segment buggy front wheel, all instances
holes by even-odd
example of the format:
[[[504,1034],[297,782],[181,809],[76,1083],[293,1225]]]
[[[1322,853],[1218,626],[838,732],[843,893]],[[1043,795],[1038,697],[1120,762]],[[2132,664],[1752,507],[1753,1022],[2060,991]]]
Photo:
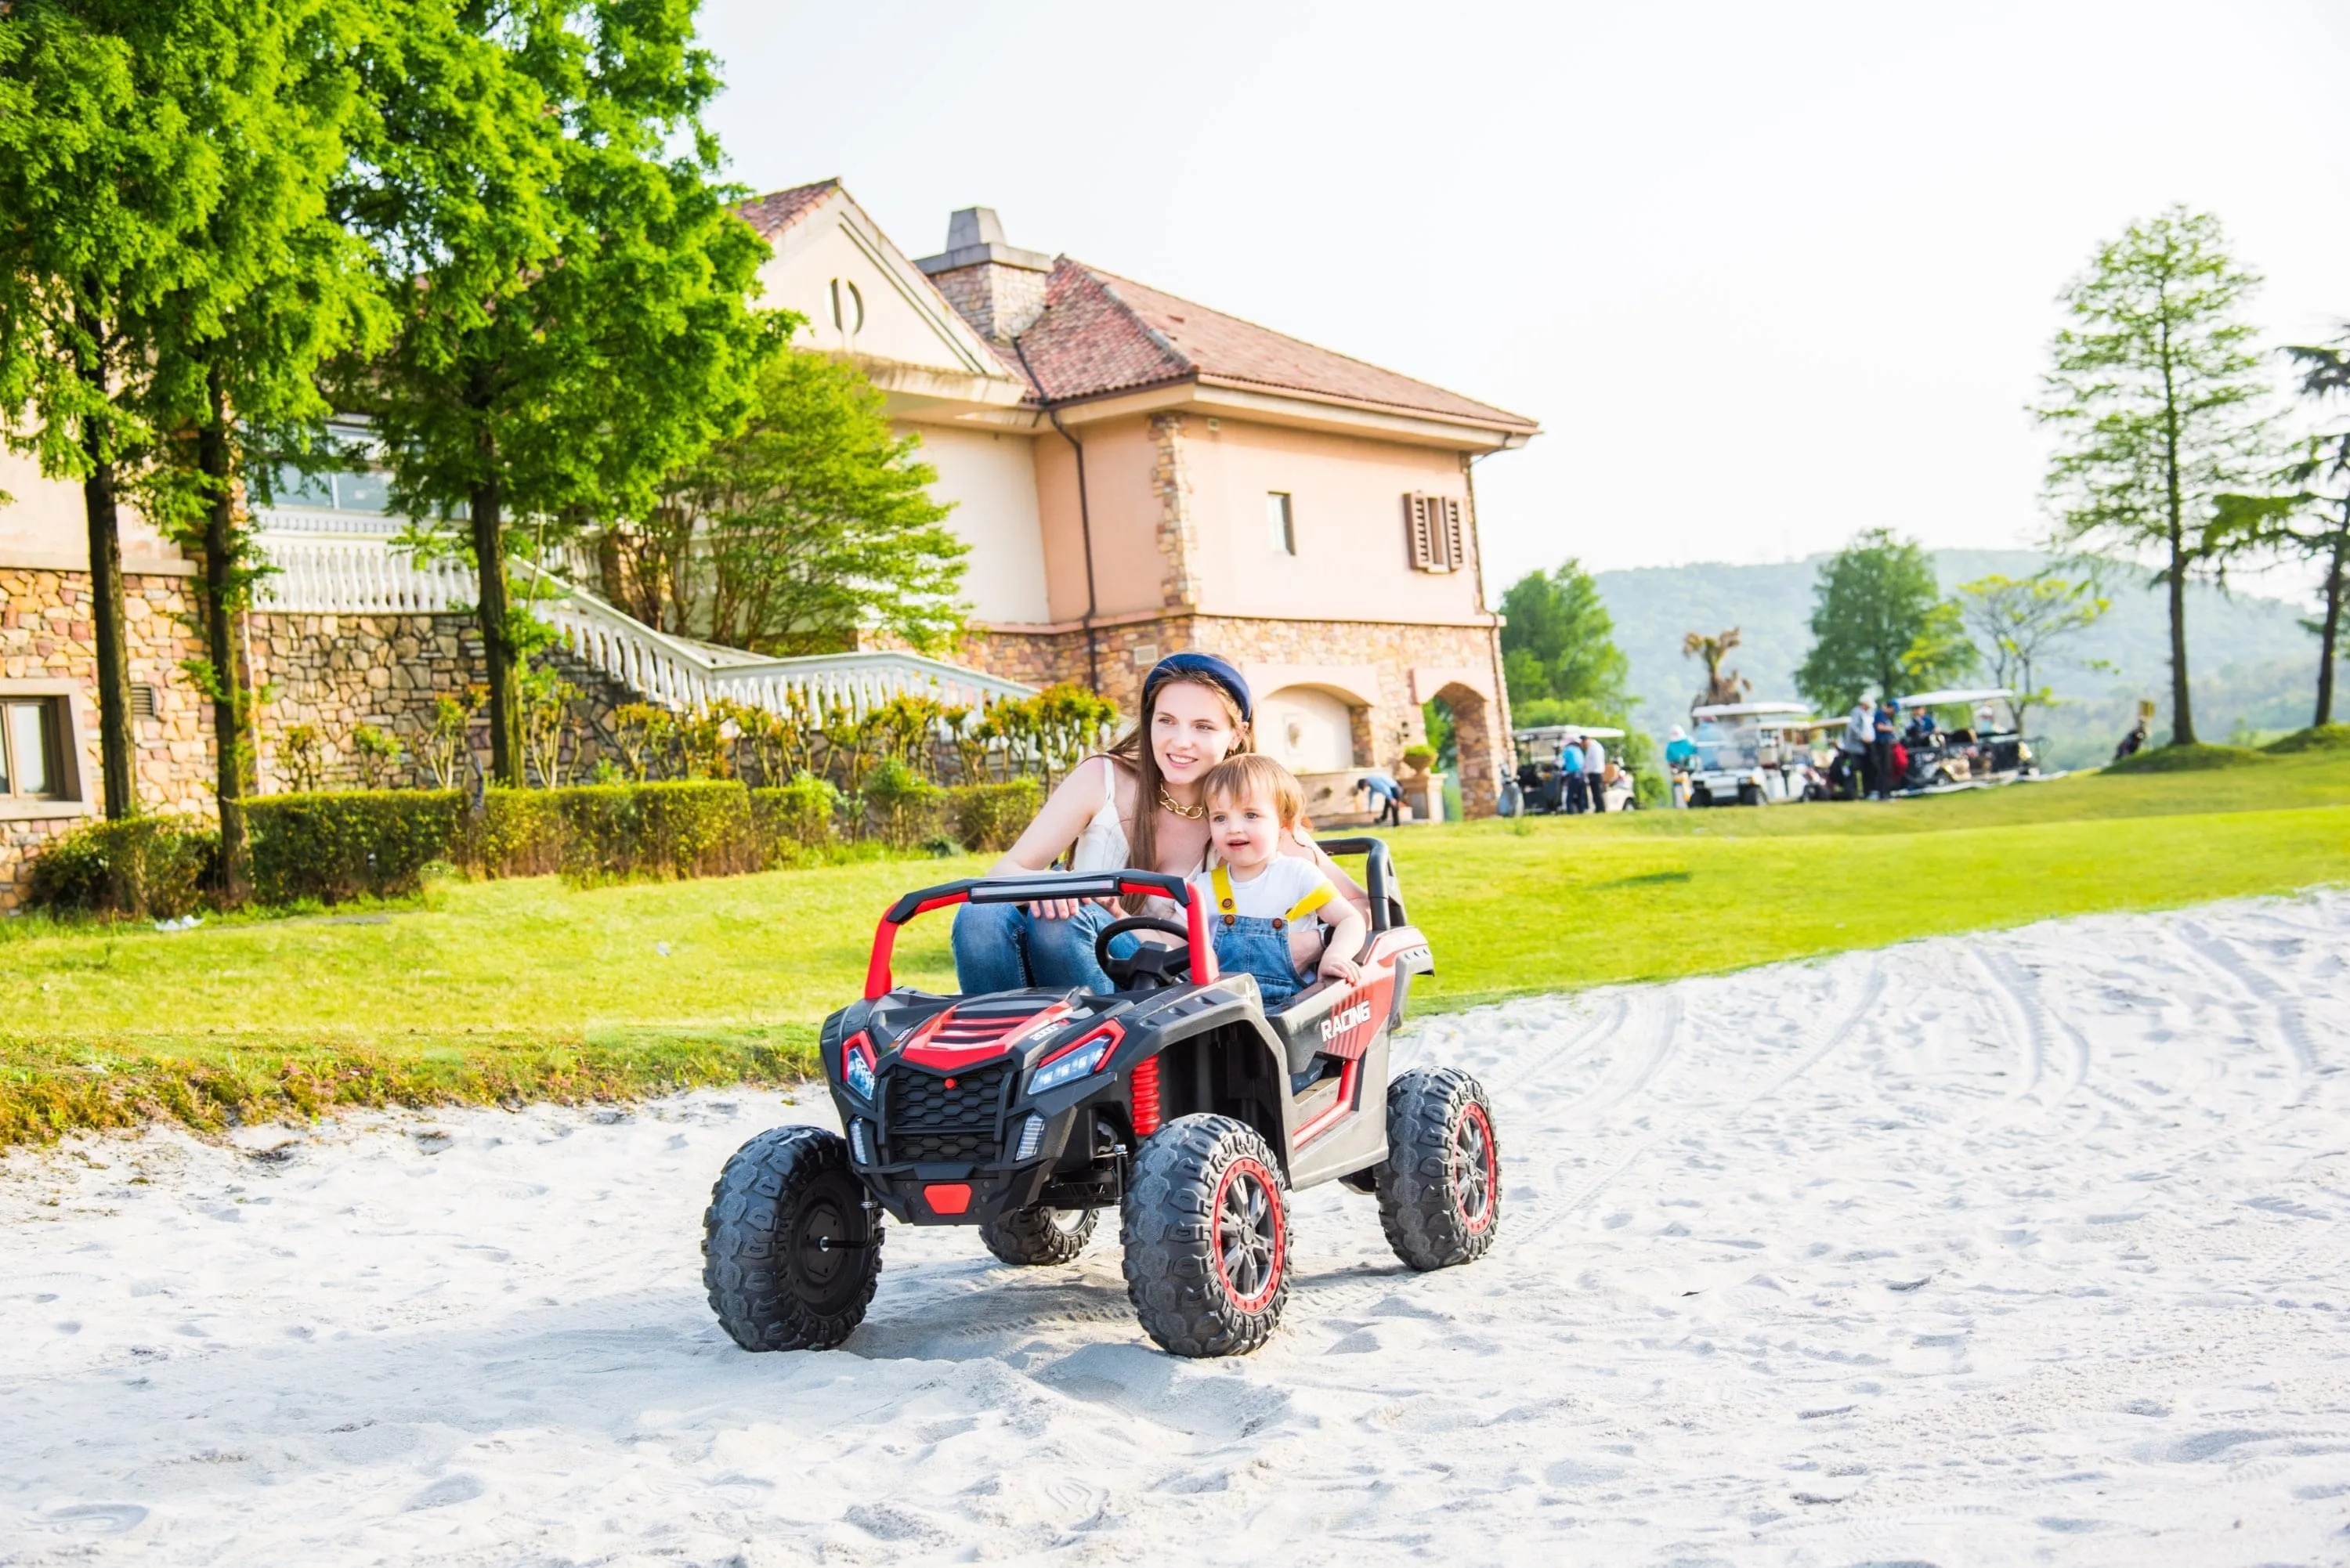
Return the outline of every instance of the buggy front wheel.
[[[1288,1194],[1274,1155],[1256,1130],[1232,1117],[1192,1114],[1168,1123],[1141,1147],[1122,1206],[1123,1265],[1130,1300],[1148,1335],[1178,1356],[1201,1357],[1246,1354],[1261,1346],[1278,1324],[1287,1294]]]
[[[881,1263],[882,1229],[849,1165],[847,1145],[839,1136],[810,1126],[773,1128],[743,1145],[723,1170],[705,1215],[704,1282],[711,1305],[728,1334],[747,1350],[824,1349],[838,1345],[858,1326],[873,1297]]]

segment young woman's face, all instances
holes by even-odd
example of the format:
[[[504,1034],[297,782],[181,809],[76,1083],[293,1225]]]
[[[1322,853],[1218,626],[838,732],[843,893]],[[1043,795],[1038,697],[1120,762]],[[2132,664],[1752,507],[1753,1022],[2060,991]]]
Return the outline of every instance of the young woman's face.
[[[1158,691],[1151,714],[1149,741],[1161,774],[1171,783],[1189,784],[1227,755],[1239,738],[1229,706],[1220,695],[1193,681],[1170,681]]]
[[[1209,820],[1211,840],[1222,860],[1235,868],[1249,872],[1265,864],[1276,851],[1281,826],[1274,803],[1253,794],[1243,799],[1218,798],[1210,801]]]

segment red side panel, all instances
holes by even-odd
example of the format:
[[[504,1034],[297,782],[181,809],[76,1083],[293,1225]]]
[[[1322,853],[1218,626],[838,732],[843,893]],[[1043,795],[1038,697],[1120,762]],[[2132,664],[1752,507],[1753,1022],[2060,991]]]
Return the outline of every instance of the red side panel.
[[[1315,1138],[1328,1131],[1357,1106],[1360,1094],[1360,1059],[1347,1059],[1343,1067],[1339,1087],[1332,1104],[1296,1130],[1294,1138],[1295,1147],[1301,1148]]]

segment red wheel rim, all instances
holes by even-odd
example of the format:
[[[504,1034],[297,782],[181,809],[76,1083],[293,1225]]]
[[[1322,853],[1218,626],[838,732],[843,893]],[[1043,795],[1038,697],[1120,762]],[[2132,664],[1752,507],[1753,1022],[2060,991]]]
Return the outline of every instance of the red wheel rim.
[[[1276,1180],[1262,1163],[1245,1157],[1233,1160],[1222,1174],[1211,1209],[1210,1249],[1219,1280],[1234,1306],[1243,1313],[1257,1313],[1268,1305],[1280,1287],[1285,1258],[1285,1226]]]
[[[1466,1106],[1455,1126],[1448,1151],[1451,1189],[1456,1214],[1468,1235],[1481,1235],[1494,1224],[1498,1178],[1495,1145],[1490,1121],[1483,1106],[1472,1100]]]

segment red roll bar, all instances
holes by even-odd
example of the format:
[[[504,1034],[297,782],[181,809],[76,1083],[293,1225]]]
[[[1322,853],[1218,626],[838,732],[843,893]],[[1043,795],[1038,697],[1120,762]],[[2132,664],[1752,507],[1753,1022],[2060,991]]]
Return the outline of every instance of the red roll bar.
[[[898,929],[914,918],[938,909],[966,903],[1024,903],[1056,899],[1109,898],[1128,895],[1169,898],[1186,911],[1191,979],[1196,984],[1211,983],[1217,976],[1205,908],[1182,877],[1129,869],[1112,872],[1042,873],[1016,877],[966,879],[910,892],[897,900],[882,917],[876,932],[864,992],[866,1000],[879,1000],[893,988],[891,963]]]

